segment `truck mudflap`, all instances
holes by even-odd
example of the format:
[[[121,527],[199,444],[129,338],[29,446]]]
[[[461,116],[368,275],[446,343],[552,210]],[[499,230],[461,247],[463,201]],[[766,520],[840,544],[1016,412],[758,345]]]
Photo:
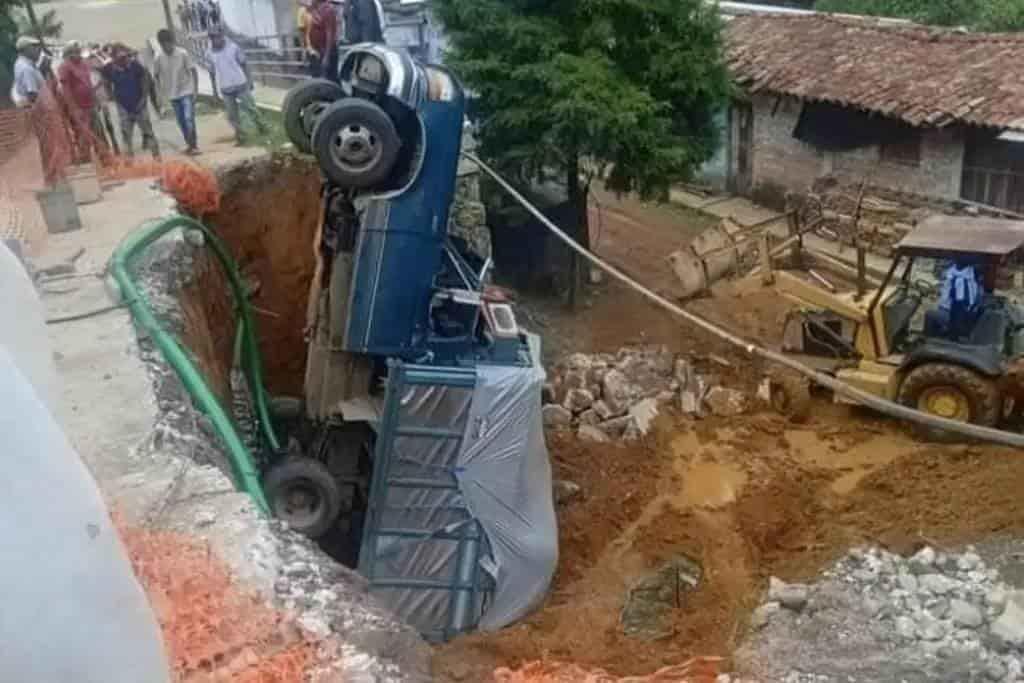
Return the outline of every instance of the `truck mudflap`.
[[[473,629],[494,630],[516,621],[540,603],[548,589],[557,563],[557,529],[552,495],[551,472],[541,421],[541,386],[546,374],[537,360],[527,366],[479,365],[470,368],[415,365],[394,361],[390,364],[385,404],[376,447],[372,483],[358,566],[377,597],[430,640],[444,640]]]

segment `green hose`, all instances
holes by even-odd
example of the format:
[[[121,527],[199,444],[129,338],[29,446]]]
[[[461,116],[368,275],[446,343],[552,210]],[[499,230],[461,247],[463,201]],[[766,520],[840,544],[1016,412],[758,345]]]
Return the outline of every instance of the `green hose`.
[[[169,365],[174,369],[198,407],[209,417],[226,448],[237,486],[250,495],[262,512],[269,514],[270,510],[260,480],[260,473],[252,455],[241,439],[232,421],[207,383],[178,341],[161,326],[136,281],[131,267],[142,252],[158,239],[176,228],[199,230],[223,267],[234,298],[241,341],[241,363],[248,380],[262,434],[268,446],[276,452],[281,447],[270,419],[266,391],[263,384],[261,363],[252,316],[245,289],[236,265],[224,245],[214,232],[195,220],[182,216],[150,221],[126,237],[118,246],[111,259],[110,272],[120,288],[122,300],[126,302],[139,328],[149,335]]]

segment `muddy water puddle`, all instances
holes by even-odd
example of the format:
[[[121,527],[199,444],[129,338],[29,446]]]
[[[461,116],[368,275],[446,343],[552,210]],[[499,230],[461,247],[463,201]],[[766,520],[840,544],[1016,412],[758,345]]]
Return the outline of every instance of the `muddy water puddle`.
[[[863,479],[874,471],[914,452],[920,446],[911,439],[898,434],[867,431],[833,432],[808,429],[786,429],[779,440],[771,444],[750,445],[748,436],[727,428],[720,428],[713,439],[702,438],[693,430],[676,435],[670,444],[674,456],[673,469],[681,481],[679,491],[669,495],[670,503],[681,509],[693,508],[716,509],[735,503],[750,477],[745,461],[789,458],[802,466],[834,472],[834,478],[829,486],[831,492],[842,497],[851,493]]]

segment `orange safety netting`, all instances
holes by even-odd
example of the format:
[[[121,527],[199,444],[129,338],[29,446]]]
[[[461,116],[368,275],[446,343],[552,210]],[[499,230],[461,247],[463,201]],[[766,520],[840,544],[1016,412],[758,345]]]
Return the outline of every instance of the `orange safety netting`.
[[[178,160],[167,161],[114,158],[103,170],[104,177],[122,180],[138,178],[155,177],[159,179],[162,188],[176,200],[183,211],[199,218],[219,211],[221,195],[216,177],[212,171],[196,164]]]
[[[650,675],[621,677],[614,676],[602,670],[586,670],[574,664],[538,661],[527,663],[515,671],[504,668],[496,670],[494,674],[494,683],[714,683],[720,672],[721,658],[713,657],[698,657],[690,660],[683,664],[663,668]]]
[[[317,644],[283,613],[274,609],[259,597],[240,588],[224,564],[212,555],[208,544],[178,533],[140,529],[119,524],[120,534],[128,550],[135,572],[147,593],[161,626],[175,680],[187,683],[202,681],[222,681],[227,683],[300,683],[314,662]]]

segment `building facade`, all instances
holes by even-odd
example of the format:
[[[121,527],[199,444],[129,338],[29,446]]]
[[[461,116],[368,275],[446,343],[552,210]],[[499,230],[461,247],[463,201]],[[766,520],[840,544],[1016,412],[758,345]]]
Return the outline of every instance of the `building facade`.
[[[726,27],[727,60],[739,91],[723,121],[722,154],[704,169],[707,183],[772,204],[782,204],[786,192],[802,192],[824,176],[945,200],[966,199],[1024,212],[1024,136],[1016,133],[1024,129],[1024,71],[992,68],[995,63],[1016,64],[1024,57],[1024,39],[1015,35],[973,34],[863,18],[818,14],[788,15],[767,14],[732,17]]]

